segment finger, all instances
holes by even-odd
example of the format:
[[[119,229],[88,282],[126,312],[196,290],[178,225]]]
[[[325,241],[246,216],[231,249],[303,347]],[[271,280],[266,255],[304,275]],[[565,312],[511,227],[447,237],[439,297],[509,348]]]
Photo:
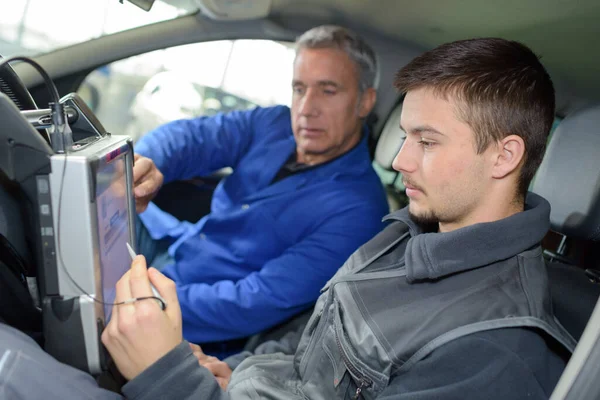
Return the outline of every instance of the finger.
[[[151,267],[148,271],[148,275],[151,282],[166,302],[168,304],[166,310],[169,314],[171,318],[175,318],[178,323],[181,319],[181,312],[176,289],[175,282],[168,278],[155,268]]]
[[[219,377],[215,377],[219,385],[224,392],[225,390],[226,392],[227,388],[229,382],[229,379],[227,379]]]
[[[133,169],[133,179],[134,183],[136,183],[145,176],[148,172],[152,170],[155,164],[149,158],[141,157],[135,161]]]
[[[143,212],[147,209],[149,202],[148,200],[144,199],[137,199],[136,197],[136,212],[139,214]]]
[[[150,283],[148,276],[147,266],[145,258],[143,255],[137,255],[132,262],[131,266],[129,283],[132,298],[136,298],[153,296]]]
[[[191,348],[193,352],[198,352],[204,354],[202,350],[201,346],[198,345],[193,343],[189,343],[190,347]]]
[[[104,345],[109,352],[113,355],[122,354],[126,354],[126,352],[122,345],[120,341],[119,327],[118,326],[119,315],[118,313],[119,307],[115,305],[113,308],[111,319],[108,324],[104,329],[101,336],[101,340]]]
[[[204,365],[203,366],[213,363],[220,362],[220,360],[213,356],[208,356],[203,353],[202,354],[202,355],[198,357],[200,365]]]
[[[130,270],[122,276],[116,284],[115,303],[120,303],[124,301],[132,298],[130,288],[129,282]]]
[[[220,361],[216,362],[214,362],[205,364],[204,366],[215,376],[227,378],[231,375],[232,372],[228,365],[224,362]]]
[[[134,189],[134,193],[136,198],[142,198],[156,193],[162,184],[163,179],[161,174],[156,170],[156,173],[148,174],[141,180],[137,183]]]
[[[112,310],[109,323],[110,326],[110,323],[117,320],[118,318],[118,312],[119,306],[116,304],[118,304],[118,300],[115,296],[114,302],[112,306]],[[106,326],[105,329],[106,331]]]
[[[122,303],[132,298],[129,279],[130,277],[130,271],[127,271],[119,280],[116,285],[115,305],[113,307],[113,314],[110,319],[115,321],[116,328],[122,328],[116,322],[117,319],[121,318],[125,320],[134,316],[135,310],[133,303],[125,304]],[[116,314],[115,311],[118,307],[120,309]]]
[[[105,327],[102,333],[101,339],[105,346],[107,346],[107,342],[111,341],[113,335],[110,333],[115,331],[115,325],[117,324],[118,318],[118,309],[119,307],[113,304],[112,309],[111,319],[109,322]]]

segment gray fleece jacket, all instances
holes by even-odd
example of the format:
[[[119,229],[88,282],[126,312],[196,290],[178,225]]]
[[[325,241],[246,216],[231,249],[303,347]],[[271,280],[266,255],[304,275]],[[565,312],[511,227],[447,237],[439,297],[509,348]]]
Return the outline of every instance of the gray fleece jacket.
[[[548,228],[549,204],[539,196],[529,194],[525,211],[500,221],[475,225],[447,233],[426,233],[408,218],[406,210],[390,215],[391,224],[371,241],[356,251],[323,289],[312,316],[302,333],[291,333],[281,342],[263,344],[254,356],[243,354],[227,361],[233,366],[238,363],[226,393],[221,391],[208,371],[198,366],[186,343],[180,345],[123,388],[123,394],[130,399],[337,399],[521,398],[540,399],[548,397],[565,364],[562,354],[573,349],[575,342],[553,318],[544,262],[538,245]],[[5,328],[0,331],[0,393],[18,393],[22,399],[37,398],[30,382],[35,380],[47,398],[118,398],[116,394],[99,390],[90,377],[55,362],[23,337],[16,342],[12,338],[5,346]]]

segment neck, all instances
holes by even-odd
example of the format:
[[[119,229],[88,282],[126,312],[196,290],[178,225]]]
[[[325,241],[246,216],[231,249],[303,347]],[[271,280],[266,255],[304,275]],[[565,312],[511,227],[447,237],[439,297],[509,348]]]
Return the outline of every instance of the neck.
[[[524,211],[524,199],[517,195],[511,190],[501,191],[502,194],[497,194],[491,195],[474,210],[463,218],[457,221],[443,222],[439,222],[439,232],[448,232],[468,226],[480,223],[493,222],[509,217],[517,213]]]

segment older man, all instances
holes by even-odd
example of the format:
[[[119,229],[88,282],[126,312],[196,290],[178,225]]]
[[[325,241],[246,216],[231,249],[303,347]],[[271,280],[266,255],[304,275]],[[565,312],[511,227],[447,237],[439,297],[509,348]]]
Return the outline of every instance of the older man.
[[[357,34],[336,26],[321,26],[308,31],[297,40],[297,52],[293,68],[293,93],[291,110],[282,106],[172,122],[146,135],[136,144],[137,159],[134,170],[138,211],[143,211],[163,182],[200,176],[229,165],[235,171],[220,184],[214,194],[211,213],[195,224],[178,221],[152,204],[139,216],[143,223],[138,226],[139,248],[151,265],[169,264],[162,271],[176,282],[183,315],[183,332],[186,339],[195,343],[215,342],[246,337],[283,321],[313,304],[321,288],[351,253],[383,227],[381,220],[388,208],[382,187],[371,165],[367,145],[368,132],[364,122],[376,100],[374,85],[377,67],[374,51]],[[207,345],[205,349],[215,352],[223,347]]]

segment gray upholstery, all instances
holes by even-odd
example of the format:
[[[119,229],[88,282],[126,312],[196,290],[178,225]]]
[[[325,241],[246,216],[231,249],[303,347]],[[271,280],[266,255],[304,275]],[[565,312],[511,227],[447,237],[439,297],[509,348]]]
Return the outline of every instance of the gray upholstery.
[[[374,159],[380,166],[387,170],[392,170],[392,164],[395,157],[399,151],[402,144],[402,138],[405,134],[400,127],[400,120],[402,108],[402,104],[399,104],[392,112],[383,128],[382,132],[379,138],[376,149]]]
[[[550,218],[552,230],[559,232],[567,236],[588,240],[600,240],[600,104],[579,111],[566,117],[556,129],[550,142],[543,162],[536,176],[531,190],[544,197],[550,202],[552,209]]]

